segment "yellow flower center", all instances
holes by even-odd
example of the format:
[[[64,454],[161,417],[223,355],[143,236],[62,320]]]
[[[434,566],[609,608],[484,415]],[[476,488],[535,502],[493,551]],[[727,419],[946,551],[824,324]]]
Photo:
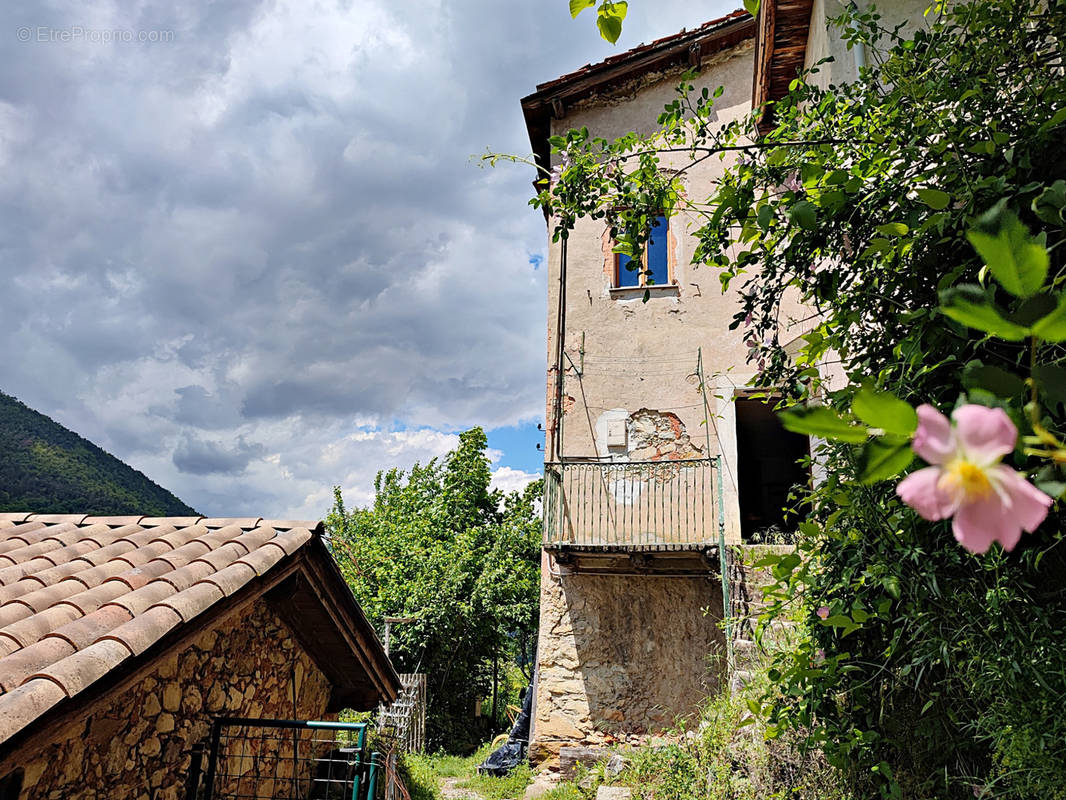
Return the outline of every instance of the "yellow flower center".
[[[939,481],[939,488],[951,494],[961,491],[967,498],[978,499],[984,498],[994,490],[985,469],[959,458],[947,464]]]

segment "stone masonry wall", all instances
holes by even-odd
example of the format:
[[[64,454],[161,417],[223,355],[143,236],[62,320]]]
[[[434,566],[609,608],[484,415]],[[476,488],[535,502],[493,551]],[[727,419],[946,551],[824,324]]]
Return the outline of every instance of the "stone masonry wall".
[[[209,735],[211,718],[216,715],[313,719],[323,719],[331,687],[279,618],[261,601],[200,634],[183,652],[160,662],[155,672],[82,721],[63,726],[31,762],[5,765],[5,769],[24,768],[22,800],[184,800],[184,786],[190,763],[190,748]],[[292,691],[294,673],[296,690],[295,708]]]
[[[723,666],[722,600],[720,583],[710,577],[652,577],[636,575],[552,575],[548,557],[542,572],[539,668],[532,752],[536,761],[556,756],[563,745],[599,745],[622,739],[634,739],[672,727],[678,718],[693,713],[700,702],[719,687]]]

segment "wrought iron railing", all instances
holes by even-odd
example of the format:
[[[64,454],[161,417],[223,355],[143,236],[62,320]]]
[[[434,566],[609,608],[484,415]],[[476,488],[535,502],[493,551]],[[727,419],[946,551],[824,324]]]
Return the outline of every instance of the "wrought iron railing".
[[[549,548],[570,546],[665,547],[718,543],[718,488],[715,478],[716,459],[694,459],[627,462],[605,462],[589,460],[567,460],[545,463],[544,516],[544,545]]]

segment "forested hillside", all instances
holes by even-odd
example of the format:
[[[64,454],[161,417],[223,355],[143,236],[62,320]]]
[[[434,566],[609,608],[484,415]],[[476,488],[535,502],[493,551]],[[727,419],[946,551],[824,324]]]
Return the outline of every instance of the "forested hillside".
[[[0,511],[30,511],[40,513],[87,513],[95,515],[117,515],[136,514],[153,516],[192,515],[195,511],[144,475],[85,439],[25,405],[13,397],[0,392]]]

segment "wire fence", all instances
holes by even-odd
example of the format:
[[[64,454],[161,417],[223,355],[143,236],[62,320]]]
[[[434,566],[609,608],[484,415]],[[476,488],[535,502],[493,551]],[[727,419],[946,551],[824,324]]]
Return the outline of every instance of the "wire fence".
[[[214,721],[206,753],[194,754],[187,791],[187,800],[368,800],[374,797],[378,774],[377,754],[367,751],[367,724],[355,723],[260,719],[221,717]]]
[[[378,715],[378,732],[390,737],[403,752],[421,753],[424,749],[427,694],[427,682],[425,673],[400,674],[401,690],[396,700],[390,706],[381,706]]]

